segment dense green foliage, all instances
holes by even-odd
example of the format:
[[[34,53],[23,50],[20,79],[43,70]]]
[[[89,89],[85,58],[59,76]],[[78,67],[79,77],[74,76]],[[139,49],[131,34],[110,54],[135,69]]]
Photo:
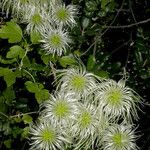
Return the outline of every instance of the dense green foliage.
[[[0,12],[0,93],[0,149],[20,150],[20,149],[24,150],[29,148],[27,137],[28,137],[28,128],[30,123],[35,121],[39,113],[39,106],[41,103],[49,98],[49,94],[55,89],[55,84],[53,84],[55,77],[55,69],[66,68],[77,63],[76,57],[79,57],[84,63],[88,71],[92,72],[103,78],[111,78],[117,80],[121,78],[127,78],[127,84],[143,97],[145,104],[140,108],[145,112],[144,114],[140,112],[139,122],[134,122],[139,125],[138,129],[140,132],[141,137],[137,142],[137,143],[141,150],[145,150],[150,147],[149,140],[150,133],[148,121],[149,122],[149,103],[148,99],[150,95],[149,93],[150,83],[150,31],[149,27],[150,7],[150,2],[147,0],[108,0],[73,0],[69,2],[79,6],[79,11],[77,17],[76,16],[77,25],[70,29],[70,35],[73,41],[64,56],[58,56],[50,54],[46,56],[38,41],[41,37],[36,32],[32,32],[29,36],[25,31],[25,24],[18,24],[10,16],[6,16],[6,12]]]

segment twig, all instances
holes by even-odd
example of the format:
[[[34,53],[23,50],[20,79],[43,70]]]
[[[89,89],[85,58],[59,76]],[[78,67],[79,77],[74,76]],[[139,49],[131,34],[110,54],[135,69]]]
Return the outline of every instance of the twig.
[[[35,112],[22,113],[15,115],[9,117],[11,118],[20,117],[21,116],[28,115],[35,114],[39,113],[39,111],[35,111]]]
[[[96,39],[89,47],[85,52],[80,55],[81,56],[85,55],[95,44],[96,42],[97,44],[97,37]]]
[[[126,61],[124,68],[127,68],[129,58],[130,52],[130,48],[129,46],[128,51]],[[131,31],[130,37],[130,41],[132,41],[132,33]],[[131,46],[131,45],[130,44],[130,46]]]
[[[96,39],[89,47],[82,55],[81,53],[81,56],[85,55],[95,44],[96,42],[97,44],[98,37],[101,38],[110,28],[111,25],[112,27],[112,25],[116,20],[119,14],[123,7],[125,0],[123,0],[121,6],[118,10],[116,15],[115,16],[113,20],[110,24],[110,25],[109,27],[108,25],[106,30],[103,30],[105,31],[101,33],[100,36],[97,36],[94,38]]]
[[[7,118],[8,120],[9,118],[9,116],[8,116],[2,112],[0,112],[0,114]]]
[[[9,116],[1,112],[0,113],[0,114],[4,116],[8,119],[12,119],[13,118],[22,116],[26,115],[37,114],[39,113],[39,111],[35,111],[35,112],[21,113],[16,115]]]
[[[141,21],[131,24],[119,26],[106,26],[102,28],[107,28],[110,27],[108,28],[119,29],[126,28],[130,28],[134,26],[141,25],[139,24],[144,24],[150,22],[150,18],[142,21]]]
[[[111,55],[118,51],[120,49],[124,46],[128,44],[131,40],[130,38],[128,41],[124,43],[120,46],[113,50],[110,54]]]
[[[132,8],[132,4],[131,0],[129,0],[129,7],[133,18],[135,23],[137,23],[134,13]]]
[[[125,0],[123,0],[121,6],[117,12],[117,13],[113,20],[109,26],[105,26],[108,28],[100,35],[102,36],[107,32],[114,23],[116,20],[119,14],[123,7]]]

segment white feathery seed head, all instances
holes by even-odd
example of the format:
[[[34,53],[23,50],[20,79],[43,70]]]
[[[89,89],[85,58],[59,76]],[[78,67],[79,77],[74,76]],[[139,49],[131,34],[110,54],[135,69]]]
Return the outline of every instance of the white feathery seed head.
[[[84,104],[81,103],[78,107],[78,111],[79,110],[75,120],[72,123],[71,133],[75,140],[75,144],[74,144],[76,148],[74,149],[81,149],[83,147],[85,149],[90,149],[88,148],[93,147],[94,141],[95,141],[97,136],[96,129],[98,125],[98,121],[97,108],[91,104],[86,103]]]
[[[60,129],[53,126],[50,122],[46,120],[42,120],[42,122],[37,122],[36,124],[32,124],[30,127],[30,131],[29,132],[31,136],[30,141],[31,141],[30,144],[31,145],[30,150],[54,150],[63,149],[64,145],[71,142],[69,140],[67,137],[64,132]]]
[[[12,6],[13,0],[2,0],[0,3],[2,11],[3,13],[5,11],[6,12],[6,16],[9,16],[7,15],[11,12],[11,8]]]
[[[101,110],[102,109],[104,111],[107,116],[114,117],[120,119],[120,118],[124,119],[129,122],[132,121],[132,117],[134,119],[136,119],[138,118],[137,111],[136,106],[137,108],[138,98],[139,98],[132,89],[126,86],[125,85],[125,81],[121,80],[118,82],[117,82],[113,80],[109,80],[107,81],[102,83],[97,86],[96,99],[97,102]]]
[[[137,147],[135,142],[137,137],[134,133],[134,130],[133,130],[131,125],[125,126],[121,124],[122,125],[116,124],[114,125],[113,125],[109,127],[108,128],[103,135],[102,139],[103,149],[104,150],[138,150],[138,147]]]
[[[22,22],[25,23],[27,23],[27,28],[26,26],[27,33],[31,33],[31,31],[43,32],[44,29],[45,31],[45,26],[48,25],[49,25],[48,20],[51,17],[48,17],[48,13],[47,15],[44,9],[41,10],[41,8],[37,6],[35,6],[29,5],[26,11],[25,12],[24,17]]]
[[[67,46],[68,47],[69,47],[69,43],[71,43],[71,40],[68,35],[68,32],[62,29],[62,27],[57,28],[53,29],[53,28],[49,26],[49,27],[46,28],[44,32],[42,32],[42,41],[41,39],[43,49],[45,50],[47,54],[54,54],[52,55],[57,54],[59,56],[60,56],[66,53]]]
[[[13,16],[17,16],[18,17],[22,15],[22,18],[24,13],[27,9],[29,5],[30,6],[32,3],[31,2],[33,1],[27,0],[13,0],[12,7],[12,14]]]
[[[70,93],[56,93],[55,95],[51,95],[50,99],[43,104],[42,107],[45,108],[42,112],[41,115],[42,116],[46,119],[50,120],[51,122],[57,126],[61,126],[65,128],[67,128],[68,124],[70,124],[75,117],[75,114],[76,116],[78,110],[77,108],[78,100],[74,98],[74,94]]]
[[[90,92],[91,94],[91,90],[96,87],[96,79],[94,74],[87,72],[85,67],[84,66],[81,66],[77,67],[65,69],[61,71],[62,70],[58,70],[55,72],[61,73],[57,75],[58,79],[58,88],[61,88],[62,91],[70,91],[75,93],[77,97],[78,96],[85,96],[89,95]]]
[[[101,138],[103,135],[105,131],[109,126],[112,120],[108,117],[106,116],[102,110],[98,108],[97,114],[95,114],[99,117],[98,118],[97,133],[99,138]]]
[[[65,6],[65,4],[60,5],[57,4],[53,6],[52,9],[52,17],[55,23],[58,24],[67,25],[72,27],[72,26],[76,24],[75,18],[77,13],[77,7],[74,5],[69,5]]]

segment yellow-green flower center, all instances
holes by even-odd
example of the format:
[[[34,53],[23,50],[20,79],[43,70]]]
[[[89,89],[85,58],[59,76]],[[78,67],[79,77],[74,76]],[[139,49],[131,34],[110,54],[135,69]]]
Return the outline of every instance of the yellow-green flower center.
[[[33,24],[36,25],[38,25],[42,23],[42,16],[41,18],[40,14],[37,13],[33,15],[31,19]]]
[[[55,13],[57,14],[55,14],[58,20],[64,22],[68,20],[69,14],[67,10],[68,9],[62,8],[61,8]]]
[[[119,149],[122,149],[126,144],[127,146],[128,141],[126,135],[122,133],[117,133],[113,135],[112,139],[115,147]]]
[[[115,89],[113,90],[108,92],[107,94],[107,98],[108,102],[112,105],[116,105],[116,106],[120,105],[120,104],[122,100],[122,92],[119,90]]]
[[[54,34],[52,35],[51,35],[49,39],[50,43],[53,47],[60,47],[62,42],[61,36],[58,34]]]
[[[55,131],[54,131],[50,129],[46,129],[42,131],[44,132],[41,133],[41,137],[43,141],[48,142],[53,142],[55,140],[56,134],[55,136]]]
[[[63,101],[58,101],[54,108],[54,112],[57,117],[62,118],[66,117],[68,114],[70,110],[68,105],[67,102]]]
[[[27,4],[29,0],[20,0],[20,3],[23,5]]]
[[[74,75],[76,76],[73,76],[71,80],[71,84],[72,88],[76,90],[77,91],[83,91],[85,87],[86,83],[86,78],[84,76],[78,75]]]
[[[86,128],[87,127],[91,124],[92,118],[91,114],[89,112],[85,111],[84,113],[83,111],[80,117],[80,124],[82,128]]]

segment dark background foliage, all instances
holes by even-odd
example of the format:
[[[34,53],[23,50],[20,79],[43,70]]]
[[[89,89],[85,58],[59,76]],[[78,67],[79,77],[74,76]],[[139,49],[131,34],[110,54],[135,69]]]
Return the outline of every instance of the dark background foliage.
[[[143,112],[139,111],[139,121],[134,123],[137,125],[137,134],[141,135],[137,142],[137,143],[141,150],[150,150],[150,126],[149,128],[150,116],[149,100],[150,94],[149,90],[150,88],[150,14],[150,0],[72,0],[69,1],[65,1],[67,4],[72,3],[79,6],[79,12],[76,18],[77,24],[70,32],[72,38],[74,42],[70,47],[73,54],[79,56],[86,66],[88,70],[104,78],[112,78],[118,81],[120,78],[127,78],[127,85],[134,89],[143,99],[144,104],[140,107]],[[51,56],[47,58],[43,56],[43,52],[38,44],[32,44],[30,37],[26,37],[30,49],[24,62],[23,69],[19,70],[18,62],[8,63],[13,60],[5,58],[9,48],[15,44],[9,44],[7,40],[0,39],[0,67],[11,68],[15,68],[14,70],[16,77],[15,83],[8,88],[3,77],[0,77],[0,112],[1,110],[0,119],[0,149],[4,149],[21,150],[28,149],[28,143],[26,139],[27,136],[28,124],[36,119],[38,115],[39,104],[41,100],[38,96],[36,97],[37,94],[28,88],[29,85],[38,86],[43,85],[40,91],[44,95],[46,95],[46,89],[50,92],[55,88],[52,83],[54,80],[52,73],[54,68],[65,68],[74,62],[70,56],[70,51],[66,56],[61,58],[57,57],[53,58]],[[0,13],[0,26],[11,19],[10,17],[6,18],[4,13]],[[34,112],[28,115],[22,115],[22,113],[28,113],[30,112]],[[20,45],[26,46],[24,42],[20,42]],[[36,83],[34,83],[32,77],[35,79]],[[49,61],[52,61],[53,65],[49,63]],[[27,84],[27,81],[33,82]],[[68,58],[72,60],[68,62]]]

